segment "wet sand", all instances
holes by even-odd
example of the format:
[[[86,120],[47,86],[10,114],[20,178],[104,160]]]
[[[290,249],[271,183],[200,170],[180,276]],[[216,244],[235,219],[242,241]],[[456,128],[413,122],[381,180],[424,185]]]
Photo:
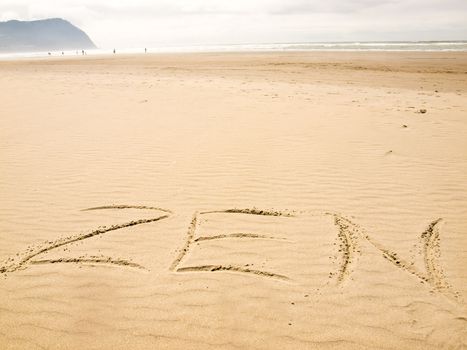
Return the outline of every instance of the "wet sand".
[[[467,53],[296,53],[140,55],[0,61],[0,349],[413,349],[465,348],[467,344]]]

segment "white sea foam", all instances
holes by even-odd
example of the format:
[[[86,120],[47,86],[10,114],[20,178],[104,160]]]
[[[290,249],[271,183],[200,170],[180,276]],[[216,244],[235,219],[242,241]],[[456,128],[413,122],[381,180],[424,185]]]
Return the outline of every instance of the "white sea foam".
[[[208,45],[166,46],[151,47],[146,49],[148,53],[167,53],[190,52],[234,52],[291,51],[425,51],[429,52],[444,51],[450,51],[467,52],[467,41],[428,41],[406,42],[381,42],[322,42],[300,43],[274,43],[252,44],[230,44]],[[0,54],[0,59],[14,59],[23,58],[46,57],[79,56],[83,54],[81,50],[68,51],[64,51],[42,52],[28,52]],[[145,48],[120,48],[116,47],[116,54],[132,54],[145,53]],[[85,55],[102,55],[113,54],[113,48],[108,49],[98,49],[85,51]]]

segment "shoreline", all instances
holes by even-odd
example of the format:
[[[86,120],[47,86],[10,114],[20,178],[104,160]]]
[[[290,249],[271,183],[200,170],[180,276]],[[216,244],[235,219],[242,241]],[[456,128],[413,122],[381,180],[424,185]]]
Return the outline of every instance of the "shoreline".
[[[173,45],[154,47],[144,47],[124,48],[120,47],[108,48],[100,48],[85,50],[92,55],[111,54],[114,48],[120,53],[131,54],[135,54],[144,53],[146,49],[151,53],[165,53],[169,54],[184,53],[224,53],[243,52],[247,53],[270,52],[274,53],[283,52],[382,52],[467,52],[467,40],[452,40],[430,41],[417,40],[419,41],[348,41],[326,42],[302,42],[254,43],[218,44]],[[48,51],[55,55],[59,55],[62,51],[69,55],[74,55],[75,50],[81,54],[82,48],[77,49],[59,50],[49,50],[30,52],[0,52],[0,57],[5,56],[36,56],[47,57]]]

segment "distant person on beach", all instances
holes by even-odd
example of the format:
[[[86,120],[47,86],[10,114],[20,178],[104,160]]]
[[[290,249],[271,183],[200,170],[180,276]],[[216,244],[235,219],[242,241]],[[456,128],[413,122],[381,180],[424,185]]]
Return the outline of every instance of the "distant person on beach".
[[[145,48],[145,53],[147,53],[147,48]]]
[[[113,51],[113,54],[117,53],[116,52],[115,48]]]
[[[82,51],[82,55],[85,55],[85,51],[83,49]]]

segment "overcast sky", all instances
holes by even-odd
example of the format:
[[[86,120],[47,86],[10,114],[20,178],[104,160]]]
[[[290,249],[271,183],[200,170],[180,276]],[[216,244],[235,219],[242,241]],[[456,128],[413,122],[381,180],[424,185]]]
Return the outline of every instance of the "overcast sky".
[[[112,0],[0,0],[0,21],[13,19],[28,20],[56,17],[67,19],[87,32],[100,48],[123,47],[152,47],[171,44],[177,45],[198,44],[300,42],[313,41],[446,40],[467,40],[467,0]]]

